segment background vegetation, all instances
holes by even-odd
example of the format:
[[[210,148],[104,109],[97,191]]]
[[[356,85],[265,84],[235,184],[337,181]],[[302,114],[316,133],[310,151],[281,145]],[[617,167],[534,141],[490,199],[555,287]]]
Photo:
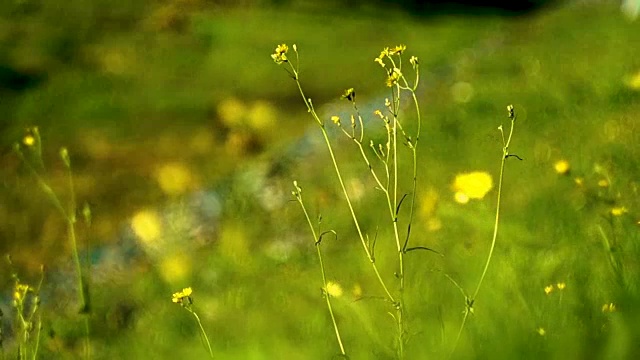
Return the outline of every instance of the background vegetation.
[[[304,186],[307,205],[339,237],[322,243],[329,278],[344,289],[333,301],[346,347],[352,358],[393,358],[392,322],[380,302],[355,299],[378,291],[361,250],[317,132],[291,80],[268,58],[277,43],[296,43],[301,52],[302,84],[325,118],[349,112],[349,104],[337,100],[346,88],[355,87],[363,114],[382,106],[385,93],[383,73],[373,60],[383,47],[405,43],[409,54],[419,56],[423,77],[419,92],[423,126],[415,242],[440,251],[444,256],[421,254],[408,257],[407,310],[411,317],[407,358],[444,358],[452,348],[465,306],[464,298],[443,274],[448,274],[468,290],[476,283],[490,245],[496,192],[464,205],[454,201],[452,183],[459,172],[486,171],[496,178],[502,148],[497,127],[505,118],[505,105],[513,103],[519,115],[513,150],[525,160],[508,163],[503,192],[502,225],[494,259],[454,358],[590,358],[627,359],[640,352],[640,206],[638,193],[640,170],[640,56],[638,23],[627,20],[615,2],[559,2],[525,15],[417,14],[390,6],[321,4],[310,2],[228,4],[195,0],[153,1],[87,1],[45,2],[15,0],[0,5],[0,253],[12,255],[14,265],[0,264],[3,352],[10,359],[16,347],[12,271],[19,272],[21,281],[37,286],[41,263],[47,267],[41,291],[42,335],[41,358],[76,358],[81,354],[83,333],[66,224],[12,149],[31,125],[40,129],[47,180],[62,199],[69,199],[64,166],[57,153],[62,146],[69,148],[79,208],[86,203],[91,209],[91,223],[77,223],[79,247],[86,273],[90,274],[92,353],[97,359],[208,357],[192,318],[171,302],[171,294],[188,285],[217,359],[325,359],[338,353],[322,295],[316,255],[303,216],[290,195],[292,179]],[[386,217],[366,170],[346,141],[335,142],[352,190],[359,195],[355,204],[370,235]],[[393,263],[380,259],[385,276],[393,276]],[[565,172],[553,167],[563,159],[569,167]]]

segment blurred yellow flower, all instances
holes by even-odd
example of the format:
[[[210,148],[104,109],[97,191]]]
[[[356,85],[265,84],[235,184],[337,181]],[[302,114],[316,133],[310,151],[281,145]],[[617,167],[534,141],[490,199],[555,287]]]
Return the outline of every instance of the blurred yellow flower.
[[[331,115],[331,119],[334,124],[340,124],[340,120],[339,116],[334,116],[336,115],[332,116]]]
[[[625,80],[626,85],[630,88],[634,90],[640,90],[640,71],[636,73],[627,77]]]
[[[602,307],[602,312],[609,312],[609,313],[617,311],[616,310],[616,305],[613,303],[605,303]]]
[[[271,128],[276,124],[277,120],[277,116],[276,109],[269,102],[262,100],[258,100],[252,104],[247,113],[247,120],[249,125],[253,130],[258,132],[267,130]]]
[[[240,126],[244,125],[246,115],[248,111],[246,106],[243,102],[238,99],[234,97],[226,98],[219,103],[217,107],[217,113],[221,122],[226,126],[231,129],[240,127]]]
[[[554,164],[554,168],[557,173],[561,175],[563,175],[567,174],[570,170],[570,166],[569,162],[563,159],[558,161]]]
[[[158,239],[162,231],[162,223],[160,217],[155,211],[149,210],[141,210],[134,215],[131,221],[132,228],[137,237],[147,244],[151,243]]]
[[[584,184],[584,179],[581,177],[577,177],[574,179],[574,183],[575,182],[577,186],[583,186]]]
[[[559,291],[560,290],[564,290],[566,286],[567,285],[563,282],[559,282],[561,283],[557,283],[556,285]]]
[[[610,210],[611,215],[616,216],[620,216],[628,212],[628,210],[626,207],[622,206],[623,207],[615,207]]]
[[[23,138],[23,143],[24,145],[30,147],[28,146],[33,146],[35,143],[35,138],[33,135],[29,134]]]
[[[603,187],[604,188],[609,187],[610,184],[608,180],[606,179],[602,179],[598,181],[598,185],[599,187]]]
[[[33,288],[26,284],[16,283],[14,290],[14,303],[19,304],[21,304],[24,300],[26,296],[26,295],[29,291],[33,291]]]
[[[549,295],[554,289],[554,286],[553,285],[549,285],[544,288],[544,290],[545,294]]]
[[[544,328],[540,327],[535,331],[541,336],[542,336],[546,335],[546,332]]]
[[[191,188],[194,183],[194,179],[190,170],[185,164],[177,162],[162,165],[156,172],[156,179],[164,193],[168,195],[178,195],[182,194]]]
[[[160,274],[165,281],[169,283],[177,283],[185,281],[191,275],[192,267],[192,258],[183,252],[175,251],[173,253],[162,258],[159,264],[159,270]]]
[[[437,191],[433,188],[429,188],[419,197],[419,213],[424,221],[430,219],[434,215],[437,208],[438,201],[439,197]]]
[[[465,204],[471,199],[481,199],[493,188],[493,181],[491,175],[486,172],[478,172],[465,173],[457,175],[454,182],[453,187],[456,202]]]
[[[330,281],[326,283],[326,288],[325,290],[327,294],[333,297],[341,297],[343,294],[343,290],[341,286],[337,283]]]

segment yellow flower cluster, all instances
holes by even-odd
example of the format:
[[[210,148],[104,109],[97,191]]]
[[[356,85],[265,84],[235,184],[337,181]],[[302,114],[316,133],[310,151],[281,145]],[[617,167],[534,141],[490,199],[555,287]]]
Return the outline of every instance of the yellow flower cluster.
[[[192,292],[192,288],[191,287],[187,287],[182,290],[182,291],[174,293],[172,296],[172,302],[175,303],[179,304],[183,306],[190,306],[193,302],[191,296]]]
[[[626,207],[622,206],[623,207],[615,207],[610,210],[611,215],[616,216],[620,216],[628,212],[628,210]]]
[[[288,57],[287,59],[286,52],[287,54],[289,47],[285,44],[281,44],[276,47],[274,54],[271,55],[272,59],[277,63],[275,64],[280,64],[284,62],[288,62]]]
[[[385,67],[385,62],[384,64],[383,60],[385,57],[389,57],[395,55],[400,55],[406,50],[406,46],[402,44],[392,48],[386,47],[383,49],[378,57],[374,59],[375,62],[379,64],[383,67]],[[412,58],[417,64],[417,58],[413,57]]]
[[[18,282],[15,286],[13,296],[14,304],[22,304],[24,300],[26,297],[27,293],[34,290],[33,288],[26,284],[22,284]]]
[[[396,68],[394,68],[389,70],[388,75],[386,82],[386,87],[391,87],[397,83],[398,81],[402,76],[400,69]]]
[[[554,291],[554,283],[549,285],[544,288],[544,290],[545,294],[549,295],[550,293]],[[566,283],[562,282],[560,282],[556,284],[555,285],[555,286],[560,292],[566,288]]]

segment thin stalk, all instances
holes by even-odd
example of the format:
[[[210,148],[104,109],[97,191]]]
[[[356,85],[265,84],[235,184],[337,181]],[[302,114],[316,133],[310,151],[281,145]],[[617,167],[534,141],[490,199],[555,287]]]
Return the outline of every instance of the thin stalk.
[[[213,360],[214,357],[210,342],[207,335],[205,330],[204,329],[200,319],[196,312],[191,310],[192,309],[186,309],[190,311],[195,318],[199,326],[201,333],[201,335],[205,341],[210,356]]]
[[[509,134],[505,141],[504,132],[502,125],[498,128],[501,133],[503,144],[503,148],[499,178],[497,201],[494,226],[491,247],[484,266],[483,271],[477,284],[475,292],[471,298],[466,297],[466,306],[463,319],[451,352],[449,356],[450,358],[454,353],[470,313],[473,313],[473,306],[487,273],[494,251],[498,233],[503,182],[504,172],[506,160],[511,156],[517,157],[518,156],[509,154],[509,146],[512,139],[516,117],[513,111],[513,107],[508,105],[509,117],[511,121]]]
[[[294,194],[302,209],[313,236],[317,252],[322,276],[323,289],[328,310],[332,321],[337,341],[342,355],[346,357],[346,354],[339,330],[332,306],[330,296],[327,291],[327,281],[325,268],[320,247],[320,243],[321,239],[318,236],[302,200],[301,191],[296,182],[293,183],[296,188]]]
[[[392,303],[396,303],[395,299],[389,290],[386,284],[382,278],[371,252],[368,247],[364,236],[348,193],[338,165],[324,125],[315,111],[311,102],[306,96],[301,86],[298,75],[299,74],[296,68],[290,63],[290,64],[294,79],[305,104],[308,110],[319,125],[330,155],[335,172],[338,179],[346,202],[350,211],[351,216],[366,255],[373,268],[374,272],[388,299]]]
[[[91,356],[89,337],[90,335],[89,316],[88,318],[89,307],[88,300],[85,293],[86,285],[83,280],[82,267],[78,250],[75,228],[76,218],[76,207],[75,190],[70,160],[67,149],[63,148],[60,153],[66,168],[70,193],[69,210],[64,214],[67,222],[68,236],[71,243],[72,255],[77,277],[77,290],[81,305],[81,315],[83,316],[85,331],[85,358],[90,360]]]
[[[40,338],[41,329],[42,329],[41,317],[39,316],[38,318],[37,325],[36,342],[34,346],[34,352],[32,358],[34,360],[38,359],[37,358],[37,355],[39,350]]]
[[[472,299],[476,299],[482,285],[492,258],[497,238],[499,225],[503,180],[506,159],[509,157],[508,149],[513,133],[515,119],[512,119],[509,136],[508,139],[503,148],[503,155],[501,161],[497,199],[497,201],[494,228],[491,246],[482,274],[478,283]],[[500,127],[500,131],[503,132],[502,127]]]

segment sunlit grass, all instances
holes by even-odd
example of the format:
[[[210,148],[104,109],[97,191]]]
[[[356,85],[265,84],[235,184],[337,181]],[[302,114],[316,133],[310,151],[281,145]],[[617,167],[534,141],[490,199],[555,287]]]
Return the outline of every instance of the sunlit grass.
[[[412,278],[406,291],[415,294],[406,303],[416,321],[408,322],[407,358],[444,358],[452,347],[465,309],[464,299],[443,273],[450,274],[464,289],[474,289],[490,244],[495,204],[496,158],[500,156],[500,138],[493,124],[511,101],[518,111],[517,154],[524,159],[506,172],[509,193],[502,206],[506,214],[482,291],[455,353],[462,358],[628,358],[637,353],[639,310],[638,184],[640,143],[636,122],[640,95],[634,82],[638,72],[637,24],[624,20],[616,4],[575,4],[520,18],[409,18],[400,13],[382,14],[327,12],[317,16],[286,8],[266,10],[234,9],[222,15],[206,11],[195,12],[183,32],[148,27],[151,10],[134,32],[108,32],[83,45],[80,34],[69,39],[83,59],[73,62],[55,60],[56,52],[24,52],[58,33],[20,39],[21,51],[5,45],[7,55],[37,64],[51,64],[45,85],[1,98],[0,107],[7,120],[2,138],[5,145],[22,140],[24,127],[37,124],[50,147],[43,149],[43,159],[52,164],[51,187],[65,192],[67,179],[56,149],[65,144],[73,156],[78,203],[90,202],[94,213],[91,231],[80,228],[79,238],[127,251],[119,257],[142,256],[120,269],[126,276],[107,278],[92,299],[97,318],[92,320],[92,348],[110,358],[199,358],[207,355],[193,320],[167,301],[167,294],[190,284],[198,291],[198,312],[217,358],[282,358],[284,354],[327,359],[336,353],[336,339],[331,336],[332,322],[323,301],[316,254],[296,203],[284,200],[294,178],[303,185],[310,212],[336,207],[341,198],[334,182],[317,164],[330,160],[310,141],[301,157],[284,158],[306,132],[306,110],[291,91],[292,81],[281,75],[265,57],[276,43],[302,39],[306,60],[301,70],[309,85],[309,94],[327,120],[338,114],[346,126],[350,118],[334,112],[340,91],[354,85],[360,99],[379,100],[379,65],[372,61],[381,45],[405,42],[420,59],[423,81],[418,95],[425,120],[418,173],[423,174],[413,232],[417,241],[446,255],[425,259],[408,258],[407,267],[424,276]],[[81,354],[82,335],[67,318],[64,303],[71,301],[48,287],[74,275],[58,271],[71,256],[65,240],[65,223],[44,200],[13,154],[3,155],[2,236],[1,251],[13,253],[15,266],[29,279],[35,278],[41,262],[54,269],[46,273],[42,294],[43,334],[39,354]],[[356,301],[356,286],[362,295],[373,292],[377,285],[357,275],[370,271],[353,237],[348,211],[322,211],[323,221],[344,236],[322,240],[329,281],[341,286],[343,296],[331,298],[343,340],[357,358],[383,358],[393,355],[393,346],[376,325],[390,321],[382,303]],[[149,210],[160,217],[162,235],[175,230],[165,224],[164,207],[191,192],[212,189],[223,195],[224,210],[209,243],[187,256],[190,267],[177,281],[165,275],[181,263],[171,254],[147,254],[131,226],[136,215]],[[349,190],[361,194],[355,203],[365,227],[385,220],[380,214],[368,210],[386,205],[375,194],[348,139],[335,143]],[[464,205],[456,201],[456,175],[488,171],[495,182],[487,194]],[[1,300],[5,356],[14,348],[14,335],[5,325],[14,315],[10,307],[13,282],[5,275]],[[223,111],[235,103],[241,115],[235,120]],[[381,272],[392,274],[394,264],[380,260]],[[74,286],[67,284],[59,291],[73,294]],[[329,42],[339,30],[343,42]],[[392,236],[380,230],[379,238]]]

